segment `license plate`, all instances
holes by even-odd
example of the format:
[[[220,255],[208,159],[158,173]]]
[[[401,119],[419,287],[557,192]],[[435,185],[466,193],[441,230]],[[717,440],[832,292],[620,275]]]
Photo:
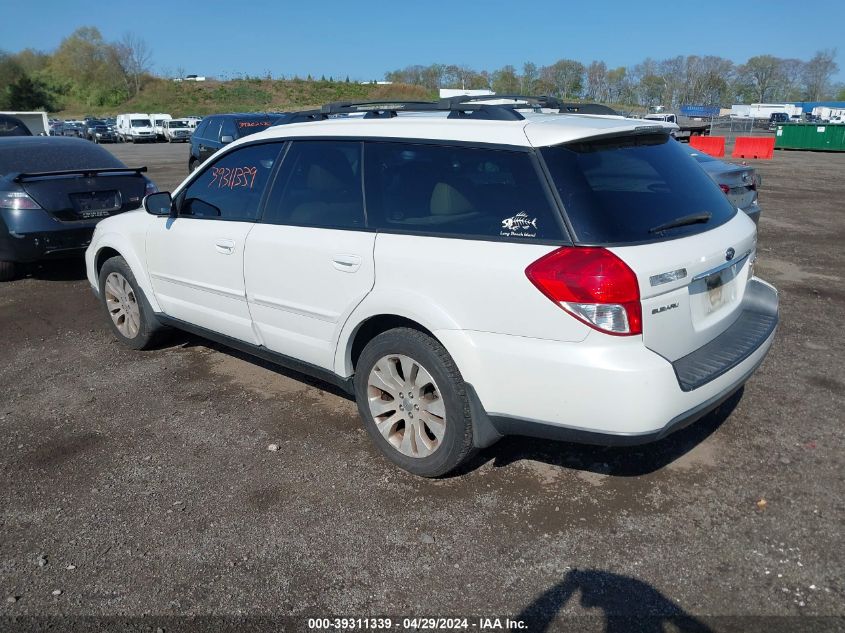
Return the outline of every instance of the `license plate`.
[[[108,216],[110,212],[120,209],[121,205],[119,193],[115,191],[105,191],[101,192],[79,193],[71,194],[71,198],[76,208],[78,214],[84,219],[89,219]]]
[[[731,302],[733,298],[734,288],[733,280],[734,276],[731,268],[710,275],[704,279],[707,292],[705,307],[707,312],[711,313],[716,311],[726,304]]]

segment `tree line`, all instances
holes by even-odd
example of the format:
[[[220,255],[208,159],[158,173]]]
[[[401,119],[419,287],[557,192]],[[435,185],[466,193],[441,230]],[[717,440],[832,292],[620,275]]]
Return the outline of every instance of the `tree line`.
[[[117,105],[138,94],[149,75],[151,52],[144,40],[131,33],[126,33],[120,41],[107,42],[96,27],[81,27],[63,40],[53,54],[29,49],[12,54],[0,50],[0,109],[15,110],[45,109],[52,110],[60,109],[65,102],[70,101],[88,106],[108,106]]]
[[[812,101],[837,98],[845,100],[845,85],[834,83],[833,78],[838,71],[835,49],[824,49],[807,60],[758,55],[740,64],[719,56],[678,56],[662,60],[646,59],[635,65],[610,68],[602,61],[593,61],[586,65],[575,59],[561,59],[547,66],[526,62],[520,70],[510,64],[491,72],[452,64],[413,65],[386,73],[385,80],[420,87],[432,91],[443,88],[490,89],[498,93],[545,94],[571,99],[583,99],[636,106],[696,104],[725,106],[734,103]],[[69,104],[97,107],[117,106],[138,95],[149,82],[157,80],[150,72],[151,52],[145,41],[129,32],[117,41],[106,41],[96,27],[80,27],[63,40],[55,51],[49,53],[28,49],[15,53],[0,52],[0,109],[13,110],[45,109],[55,111]]]
[[[392,82],[419,85],[433,90],[441,88],[490,89],[499,94],[545,94],[566,99],[583,99],[641,106],[694,104],[698,105],[725,106],[735,103],[762,103],[845,99],[845,85],[833,83],[833,78],[838,71],[835,48],[818,51],[809,61],[765,55],[752,57],[742,64],[717,56],[678,56],[662,60],[646,59],[636,65],[610,68],[602,61],[593,61],[587,65],[573,59],[561,59],[547,66],[539,66],[531,62],[523,63],[521,71],[510,64],[494,71],[478,70],[458,65],[432,64],[428,66],[414,65],[386,73],[385,79]]]

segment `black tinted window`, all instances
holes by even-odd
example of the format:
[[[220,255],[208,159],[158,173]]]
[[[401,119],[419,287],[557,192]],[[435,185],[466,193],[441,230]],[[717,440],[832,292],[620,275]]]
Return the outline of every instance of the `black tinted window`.
[[[279,152],[280,144],[270,143],[244,147],[228,153],[214,162],[199,175],[186,190],[180,206],[180,215],[231,220],[255,220],[258,216],[260,201]]]
[[[0,174],[98,168],[118,168],[126,166],[112,154],[100,146],[83,140],[59,137],[27,137],[20,140],[9,138],[0,142]]]
[[[201,120],[195,129],[194,135],[198,138],[204,138],[206,130],[209,124],[210,119]]]
[[[587,244],[625,244],[686,236],[708,230],[727,221],[736,212],[726,197],[679,143],[665,135],[638,135],[569,144],[541,150],[579,242]],[[710,213],[708,222],[685,225],[659,232],[653,229],[684,217]]]
[[[293,143],[285,158],[265,212],[264,221],[269,223],[319,227],[364,228],[364,215],[361,179],[361,146],[360,142],[299,141]]]
[[[31,132],[22,121],[14,117],[4,116],[0,116],[0,136],[32,136]]]
[[[369,226],[381,229],[487,237],[500,237],[526,239],[561,239],[560,221],[545,192],[529,153],[483,149],[392,143],[368,143],[366,147],[366,192]]]

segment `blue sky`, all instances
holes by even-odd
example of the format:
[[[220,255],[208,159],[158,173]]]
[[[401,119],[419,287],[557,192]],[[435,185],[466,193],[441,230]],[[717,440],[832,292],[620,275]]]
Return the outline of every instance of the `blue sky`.
[[[782,57],[810,58],[818,49],[838,47],[839,81],[845,80],[845,3],[835,2],[809,10],[799,3],[777,0],[694,3],[629,1],[582,2],[542,1],[408,0],[365,2],[258,0],[234,2],[163,2],[156,0],[98,2],[35,0],[19,10],[28,16],[25,28],[10,29],[8,22],[0,25],[0,48],[12,52],[28,47],[50,51],[78,26],[96,25],[109,41],[130,30],[145,39],[152,50],[154,71],[177,71],[213,76],[254,75],[322,75],[363,80],[383,78],[385,72],[411,64],[455,63],[489,71],[510,63],[520,68],[525,60],[544,66],[566,56],[586,63],[599,58],[611,66],[635,64],[647,56],[659,59],[680,54],[715,54],[741,62],[754,55],[768,53]]]

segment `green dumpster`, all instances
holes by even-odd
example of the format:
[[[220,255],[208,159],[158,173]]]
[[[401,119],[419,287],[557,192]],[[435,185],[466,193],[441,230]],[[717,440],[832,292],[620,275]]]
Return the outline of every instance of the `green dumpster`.
[[[845,124],[815,123],[790,123],[777,126],[775,148],[780,149],[793,149],[831,151],[845,151]]]

